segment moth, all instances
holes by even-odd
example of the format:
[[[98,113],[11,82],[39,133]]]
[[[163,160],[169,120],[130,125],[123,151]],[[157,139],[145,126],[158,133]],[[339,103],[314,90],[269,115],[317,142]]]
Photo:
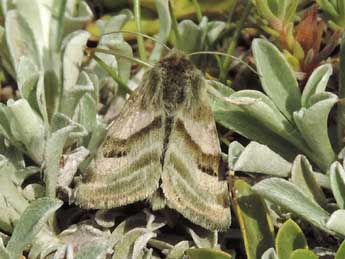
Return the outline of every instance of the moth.
[[[141,84],[130,97],[122,110],[111,126],[104,141],[89,168],[81,180],[76,184],[75,195],[76,203],[84,208],[107,209],[121,206],[144,200],[162,200],[166,206],[177,211],[192,222],[210,230],[226,230],[230,224],[229,192],[226,181],[221,181],[218,176],[218,171],[221,155],[220,145],[212,112],[208,100],[206,83],[201,72],[197,69],[186,55],[177,51],[173,51],[154,65],[144,76]]]

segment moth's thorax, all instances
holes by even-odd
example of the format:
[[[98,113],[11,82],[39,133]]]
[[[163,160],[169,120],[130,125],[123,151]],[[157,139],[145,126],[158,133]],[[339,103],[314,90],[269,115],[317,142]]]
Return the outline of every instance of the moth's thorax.
[[[158,97],[159,103],[166,112],[171,113],[178,111],[183,107],[188,107],[193,99],[197,98],[199,92],[202,84],[202,76],[198,70],[186,56],[180,53],[173,53],[159,61],[152,70],[151,75],[152,73],[151,79],[154,78],[155,85],[155,89],[153,89],[154,95]]]

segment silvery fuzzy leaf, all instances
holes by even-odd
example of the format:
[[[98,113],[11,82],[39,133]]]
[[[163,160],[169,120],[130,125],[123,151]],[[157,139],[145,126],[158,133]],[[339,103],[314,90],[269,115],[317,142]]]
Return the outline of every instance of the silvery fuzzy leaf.
[[[161,56],[161,53],[164,47],[159,43],[164,43],[168,40],[170,33],[172,24],[171,17],[169,9],[169,1],[167,0],[155,0],[155,4],[157,12],[158,12],[160,28],[159,30],[159,34],[157,40],[159,42],[156,42],[149,59],[151,63],[152,62],[155,62],[159,60]]]
[[[311,106],[310,99],[313,95],[320,93],[324,91],[327,85],[329,78],[331,75],[333,71],[332,66],[329,64],[325,64],[315,69],[309,78],[303,91],[301,98],[302,105],[303,107],[307,107]]]
[[[6,248],[8,249],[9,253],[12,258],[18,258],[26,246],[31,243],[33,239],[38,233],[42,228],[48,219],[58,208],[62,206],[62,202],[60,200],[48,198],[42,198],[33,202],[25,209],[15,227],[11,237],[8,243]]]
[[[200,25],[195,24],[193,21],[189,20],[184,20],[178,24],[178,30],[180,35],[181,41],[179,48],[180,49],[186,53],[189,53],[197,51],[202,50],[205,42],[206,36],[206,29],[208,20],[207,17],[203,17],[202,22],[201,20]]]
[[[228,153],[228,165],[229,169],[234,170],[234,167],[237,161],[244,149],[244,146],[240,144],[240,143],[236,141],[232,141],[229,146]]]
[[[318,184],[314,176],[312,167],[311,165],[305,156],[300,155],[296,157],[293,163],[291,173],[291,179],[294,184],[307,196],[319,204],[321,207],[326,208],[327,206],[327,201],[325,196],[321,188]]]
[[[9,100],[7,105],[11,113],[12,117],[10,121],[11,130],[12,134],[16,141],[23,143],[27,152],[30,156],[35,162],[40,163],[43,158],[44,146],[45,142],[44,141],[45,129],[42,120],[35,111],[33,111],[28,102],[24,99],[20,99],[16,101]]]
[[[73,5],[72,1],[67,1],[68,5],[67,5],[69,12],[68,10],[65,14],[64,27],[64,34],[66,35],[74,31],[79,30],[83,28],[87,22],[91,21],[93,17],[93,15],[92,11],[86,2],[82,1],[82,2],[73,1],[74,3]]]
[[[60,167],[60,161],[63,150],[65,143],[68,138],[77,138],[85,136],[87,133],[84,127],[77,123],[71,120],[67,117],[58,113],[54,115],[52,125],[52,130],[54,130],[51,136],[48,138],[45,151],[45,155],[46,167],[45,174],[46,192],[49,197],[55,197],[58,178],[59,171]],[[62,125],[66,123],[68,125]]]
[[[75,256],[75,259],[105,259],[108,249],[108,245],[105,241],[105,243],[96,243],[90,244],[87,246],[83,246],[78,252]]]
[[[111,228],[115,226],[116,222],[116,218],[119,216],[125,216],[124,212],[120,210],[113,209],[111,210],[97,210],[97,211],[94,218],[95,222],[100,226],[104,228]]]
[[[340,209],[345,209],[345,171],[344,169],[339,162],[335,162],[331,165],[330,170],[330,179],[332,191],[335,199]]]
[[[326,225],[329,229],[339,234],[343,237],[345,237],[345,227],[344,223],[345,217],[345,210],[341,209],[339,209],[332,213]]]
[[[26,186],[23,190],[23,194],[26,199],[30,201],[33,201],[40,198],[44,197],[45,193],[45,188],[41,184],[37,184],[33,183],[35,184],[30,184]]]
[[[87,94],[83,95],[80,101],[79,106],[79,123],[84,126],[86,130],[91,134],[96,127],[97,123],[97,105],[96,100],[92,97],[90,93],[85,93]]]
[[[146,234],[151,232],[144,228],[135,228],[125,233],[121,238],[116,244],[114,248],[114,253],[112,258],[115,259],[130,258],[134,259],[139,257],[135,257],[134,256],[134,248],[137,240],[142,236]],[[139,256],[143,255],[139,253]]]
[[[274,249],[275,248],[270,248],[266,250],[262,256],[261,259],[279,259]]]
[[[143,251],[150,239],[151,239],[157,236],[157,234],[153,232],[149,231],[139,237],[135,242],[133,248],[132,258],[134,259],[139,258],[139,257],[143,252]]]
[[[18,10],[18,13],[27,24],[32,32],[34,40],[35,41],[31,44],[34,44],[34,42],[37,47],[37,53],[40,61],[42,60],[43,54],[43,49],[44,47],[48,47],[46,34],[45,36],[43,33],[42,22],[40,9],[40,5],[39,1],[16,0],[16,10]]]
[[[9,204],[8,203],[5,197],[1,194],[0,195],[0,230],[10,233],[14,230],[13,229],[15,222],[17,222],[20,216],[19,212],[15,210],[15,208]]]
[[[184,255],[186,250],[190,248],[189,242],[187,241],[182,241],[178,243],[169,251],[169,253],[166,258],[169,259],[182,259]]]
[[[216,231],[211,231],[204,229],[200,227],[196,227],[193,229],[189,227],[186,227],[187,232],[189,233],[193,240],[197,248],[216,248],[218,243],[218,232]]]
[[[70,226],[70,227],[62,232],[58,236],[59,240],[65,244],[73,247],[78,254],[80,249],[86,248],[93,244],[97,244],[106,245],[105,252],[110,249],[109,243],[110,231],[103,231],[90,225],[82,222],[78,224]]]
[[[250,139],[266,145],[270,147],[274,151],[278,153],[288,160],[293,160],[299,152],[289,141],[284,139],[280,136],[272,132],[269,128],[265,127],[260,123],[252,116],[248,114],[248,112],[243,109],[242,105],[235,104],[234,102],[223,97],[212,96],[215,97],[210,99],[210,103],[214,114],[215,120],[220,124]],[[260,98],[261,103],[263,99]]]
[[[28,56],[37,67],[41,66],[38,49],[33,33],[30,28],[26,21],[21,18],[16,10],[10,10],[6,15],[5,25],[6,35],[6,41],[9,51],[11,57],[11,61],[16,71],[19,63],[19,59],[23,56]]]
[[[210,21],[207,26],[207,40],[208,44],[212,45],[216,42],[219,37],[224,31],[226,27],[226,23],[222,21]]]
[[[3,137],[7,139],[11,139],[13,137],[11,132],[11,128],[10,121],[11,113],[9,109],[5,104],[1,103],[0,104],[0,133]]]
[[[111,235],[109,242],[111,247],[114,247],[121,239],[125,234],[128,231],[132,229],[133,229],[146,226],[146,215],[143,213],[139,213],[129,217],[118,225],[114,230]],[[146,228],[141,228],[144,229]]]
[[[7,44],[5,32],[5,28],[2,26],[0,26],[0,53],[2,60],[2,67],[14,78],[16,78],[15,67],[14,69],[14,64],[12,64],[12,59]]]
[[[71,153],[63,155],[64,164],[63,168],[60,169],[58,176],[58,186],[68,187],[71,183],[75,174],[76,174],[78,167],[82,161],[84,161],[87,156],[89,155],[89,151],[85,148],[82,145],[81,147],[74,149]]]
[[[2,239],[0,239],[0,258],[5,259],[10,259],[10,256],[7,250],[4,246],[3,241],[2,243]]]
[[[337,158],[334,152],[328,135],[328,131],[327,122],[329,113],[331,109],[338,99],[336,95],[329,93],[324,92],[314,95],[310,100],[311,105],[307,108],[303,108],[293,114],[295,123],[296,123],[298,129],[310,148],[317,155],[317,159],[312,159],[322,170],[326,172],[329,168],[330,164]]]
[[[35,65],[30,57],[26,56],[22,56],[19,60],[18,66],[17,69],[17,80],[18,86],[21,96],[27,100],[34,109],[39,112],[38,105],[35,93],[35,89],[39,78],[39,74],[37,66]]]
[[[293,213],[317,227],[329,233],[334,234],[333,232],[329,230],[326,226],[326,222],[329,218],[329,213],[308,197],[295,185],[288,181],[278,178],[272,178],[261,181],[253,186],[252,189],[264,198],[288,211]]]
[[[292,116],[293,112],[301,108],[301,95],[295,75],[291,67],[281,52],[273,44],[266,40],[260,39],[255,39],[252,44],[253,52],[257,68],[260,75],[260,81],[265,92],[284,115],[291,123],[293,121]]]
[[[112,17],[107,21],[101,20],[101,19],[96,21],[97,25],[101,28],[103,34],[99,42],[99,44],[109,46],[114,45],[115,41],[120,42],[118,41],[123,41],[123,37],[122,33],[112,33],[112,32],[121,30],[124,25],[131,19],[133,18],[133,15],[131,11],[127,9],[124,9],[118,14]]]
[[[11,171],[8,171],[9,167],[3,165],[0,169],[0,194],[5,202],[6,205],[13,208],[18,212],[16,213],[21,213],[25,210],[28,205],[28,201],[25,199],[11,179]]]
[[[80,77],[76,84],[72,87],[64,89],[64,92],[60,108],[60,112],[72,118],[76,112],[76,108],[81,99],[84,94],[89,93],[94,91],[94,89],[93,84],[88,75],[86,72],[80,72]]]
[[[49,230],[47,226],[44,226],[34,239],[32,243],[32,245],[28,258],[31,259],[45,258],[48,255],[60,249],[65,249],[65,245],[54,233]]]
[[[84,54],[83,50],[90,35],[87,31],[76,31],[64,38],[63,47],[63,58],[62,56],[63,62],[63,83],[64,91],[70,91],[77,83],[79,77],[80,69]]]
[[[44,7],[41,11],[47,13],[42,20],[44,32],[49,30],[49,46],[53,51],[58,52],[60,48],[63,38],[64,32],[64,27],[65,13],[68,9],[68,3],[70,3],[73,1],[63,0],[51,0],[50,3],[44,2]],[[49,27],[44,25],[45,24],[49,25]]]
[[[233,167],[235,171],[243,171],[247,172],[267,174],[282,177],[286,177],[290,175],[291,167],[291,163],[286,160],[266,146],[253,141],[248,145],[246,146],[237,159],[235,165]]]

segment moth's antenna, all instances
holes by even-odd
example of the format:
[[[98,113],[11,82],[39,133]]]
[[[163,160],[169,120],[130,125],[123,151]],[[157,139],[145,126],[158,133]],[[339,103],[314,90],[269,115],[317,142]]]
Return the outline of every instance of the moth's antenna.
[[[104,53],[107,54],[121,57],[122,58],[126,59],[133,62],[137,63],[146,67],[152,68],[154,66],[150,64],[139,59],[134,57],[130,57],[122,54],[116,51],[107,49],[98,48],[94,48],[93,50],[92,48],[92,52]]]
[[[170,49],[167,45],[160,41],[155,38],[148,35],[140,32],[136,32],[125,30],[117,30],[119,31],[114,31],[106,33],[101,34],[101,36],[107,35],[115,33],[127,33],[137,35],[139,35],[151,40],[161,45],[169,51],[171,51],[171,47]]]
[[[241,59],[232,55],[230,55],[226,53],[215,51],[199,51],[195,52],[187,54],[187,56],[192,56],[202,54],[211,54],[216,55],[229,57],[247,66],[251,71],[260,76],[260,74],[251,66],[245,62]]]

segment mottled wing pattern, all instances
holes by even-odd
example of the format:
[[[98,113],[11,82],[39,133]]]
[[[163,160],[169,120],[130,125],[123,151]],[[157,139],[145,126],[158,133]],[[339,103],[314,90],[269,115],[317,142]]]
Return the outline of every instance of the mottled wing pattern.
[[[215,230],[223,230],[228,228],[230,223],[229,193],[226,181],[220,181],[217,175],[220,156],[220,147],[214,120],[211,110],[207,102],[200,102],[197,107],[193,106],[191,110],[182,111],[175,119],[166,153],[162,176],[162,188],[167,201],[168,206],[176,210],[191,221],[208,229]]]
[[[145,85],[137,90],[129,99],[119,116],[114,122],[110,129],[104,142],[99,150],[95,159],[92,163],[81,181],[77,184],[75,193],[76,203],[85,208],[111,208],[124,205],[145,199],[152,195],[158,187],[162,169],[160,161],[163,147],[164,132],[162,131],[161,112],[152,105],[148,107],[144,107],[142,100],[145,92]]]

